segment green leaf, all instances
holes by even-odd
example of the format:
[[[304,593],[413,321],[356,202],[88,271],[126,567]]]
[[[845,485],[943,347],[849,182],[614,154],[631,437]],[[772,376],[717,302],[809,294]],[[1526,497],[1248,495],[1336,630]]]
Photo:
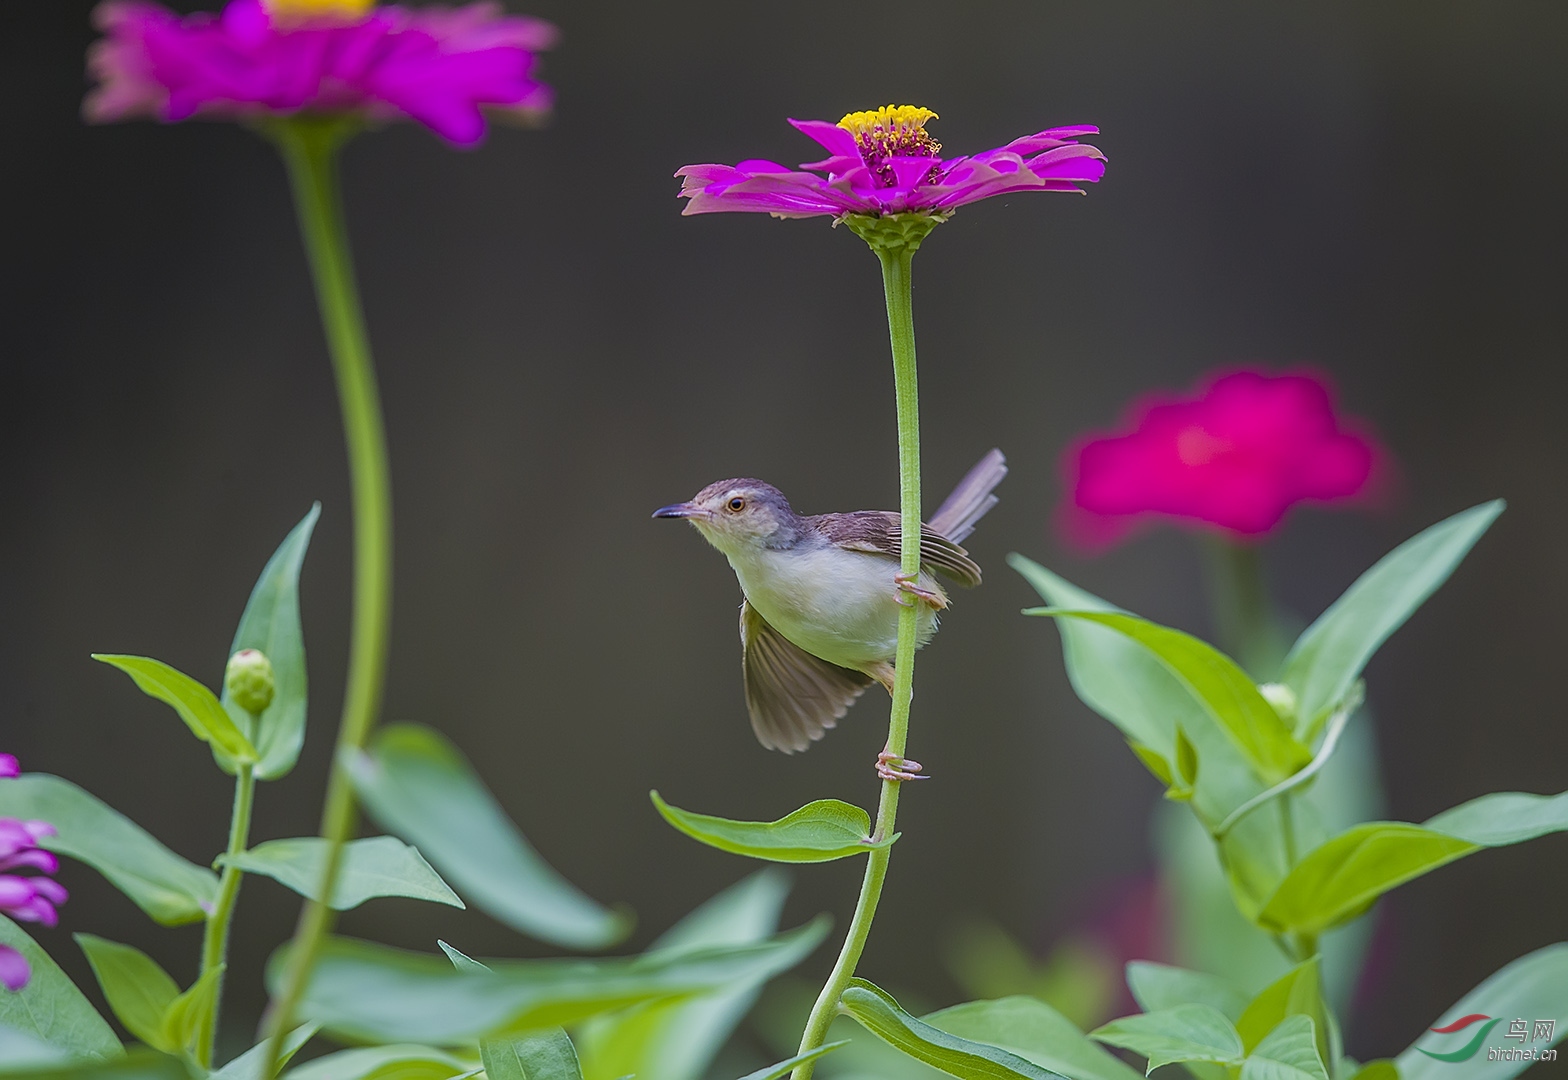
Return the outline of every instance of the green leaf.
[[[330,906],[336,910],[349,910],[375,897],[405,897],[465,908],[463,901],[446,885],[415,848],[395,838],[384,836],[356,839],[345,845],[342,864]],[[319,836],[266,841],[237,856],[220,856],[219,861],[250,873],[268,876],[305,897],[316,900],[330,843]]]
[[[1436,815],[1425,823],[1426,828],[1484,847],[1506,846],[1568,829],[1568,792],[1547,796],[1515,792],[1501,792],[1482,796]]]
[[[908,1014],[884,991],[863,979],[855,978],[841,996],[840,1007],[870,1032],[907,1056],[965,1080],[1010,1080],[1021,1077],[1037,1080],[1054,1080],[1057,1075],[1014,1053],[948,1033]]]
[[[13,921],[0,914],[0,944],[19,951],[31,967],[31,978],[23,989],[15,992],[0,990],[0,1026],[34,1037],[73,1056],[96,1060],[110,1060],[124,1053],[113,1030],[46,952]]]
[[[369,751],[347,761],[358,792],[371,814],[389,830],[418,847],[467,900],[510,927],[558,946],[585,949],[605,948],[624,937],[632,926],[627,915],[601,906],[570,884],[543,860],[509,820],[457,749],[437,732],[417,725],[390,725],[380,730]]]
[[[46,1069],[70,1064],[74,1060],[71,1054],[36,1037],[8,1027],[0,1026],[0,1075],[19,1070]]]
[[[169,1006],[162,1020],[162,1037],[177,1050],[188,1050],[194,1047],[204,1024],[212,1014],[217,1001],[225,968],[220,965],[204,973],[192,986],[178,996]]]
[[[437,944],[452,963],[455,969],[461,972],[489,972],[493,970],[487,965],[469,957],[446,942],[438,939]]]
[[[576,1042],[586,1076],[619,1077],[631,1074],[663,1080],[697,1080],[706,1074],[710,1063],[755,1002],[764,980],[758,978],[690,998],[652,1001],[591,1020],[576,1031]],[[776,931],[788,889],[787,877],[773,867],[751,875],[700,906],[651,944],[650,951],[746,945],[762,941]]]
[[[265,1040],[234,1059],[212,1074],[211,1080],[271,1080],[264,1077],[265,1057],[270,1040]],[[313,1037],[319,1025],[307,1024],[295,1028],[283,1041],[278,1069],[287,1065],[300,1048]]]
[[[1097,611],[1071,611],[1054,608],[1027,609],[1026,614],[1087,621],[1116,631],[1143,647],[1171,673],[1233,741],[1265,781],[1275,784],[1312,760],[1310,752],[1300,744],[1250,678],[1232,659],[1191,635],[1130,615]]]
[[[668,805],[655,790],[649,796],[664,819],[679,831],[707,845],[732,853],[769,861],[789,863],[820,863],[854,856],[888,846],[898,839],[897,833],[880,842],[870,841],[871,821],[865,809],[834,799],[816,801],[774,822],[746,822],[690,812]]]
[[[456,1077],[468,1077],[479,1071],[477,1064],[436,1048],[410,1044],[395,1044],[379,1047],[345,1050],[314,1059],[288,1072],[284,1080],[451,1080]]]
[[[1281,681],[1295,691],[1303,730],[1308,728],[1345,696],[1371,656],[1447,578],[1504,508],[1503,500],[1495,500],[1455,515],[1427,529],[1395,549],[1366,572],[1302,634],[1285,660]]]
[[[1395,1062],[1390,1059],[1377,1059],[1363,1065],[1352,1075],[1351,1080],[1401,1080],[1400,1074]]]
[[[10,1062],[0,1062],[0,1075],[9,1080],[191,1080],[192,1074],[184,1063],[178,1059],[159,1053],[137,1049],[127,1054],[123,1052],[113,1061],[81,1062],[52,1067],[46,1066],[34,1067],[19,1063],[19,1068],[12,1069]]]
[[[194,734],[228,759],[251,762],[257,761],[257,752],[248,739],[225,710],[217,697],[203,684],[162,662],[151,658],[112,654],[92,654],[92,658],[111,665],[127,673],[144,693],[171,706]]]
[[[1568,942],[1544,947],[1509,963],[1479,984],[1433,1022],[1434,1027],[1445,1026],[1462,1017],[1478,1013],[1501,1019],[1523,1018],[1532,1023],[1536,1019],[1555,1019],[1552,1039],[1533,1043],[1538,1049],[1557,1044],[1564,1036],[1564,1022],[1568,1015]],[[1395,1060],[1400,1080],[1451,1080],[1457,1073],[1467,1080],[1508,1080],[1535,1063],[1531,1060],[1488,1060],[1487,1050],[1480,1045],[1458,1070],[1452,1061],[1432,1056],[1462,1051],[1479,1028],[1470,1027],[1446,1036],[1426,1031]],[[1519,1047],[1518,1041],[1493,1036],[1492,1046]]]
[[[1189,1003],[1208,1005],[1235,1023],[1248,1006],[1247,996],[1231,983],[1215,975],[1147,961],[1133,961],[1126,965],[1127,984],[1135,1000],[1146,1014]]]
[[[113,942],[90,934],[78,933],[73,938],[85,954],[112,1011],[126,1029],[135,1037],[152,1048],[171,1053],[177,1052],[183,1044],[166,1038],[163,1026],[165,1015],[181,994],[178,985],[156,962],[134,947]]]
[[[293,769],[303,743],[307,711],[306,661],[298,595],[299,577],[311,536],[320,514],[320,503],[315,503],[302,521],[293,528],[266,564],[253,589],[231,644],[229,656],[248,648],[264,652],[273,667],[275,684],[273,701],[261,715],[255,731],[250,731],[251,714],[232,702],[225,687],[221,702],[238,727],[250,735],[259,755],[256,777],[267,780],[281,778]]]
[[[1134,1015],[1111,1021],[1089,1034],[1096,1040],[1135,1052],[1149,1061],[1146,1075],[1162,1065],[1180,1062],[1211,1062],[1224,1065],[1240,1065],[1245,1055],[1242,1040],[1235,1027],[1227,1017],[1208,1005],[1189,1003],[1153,1012]]]
[[[798,1054],[788,1059],[745,1075],[739,1080],[782,1080],[792,1072],[797,1066],[817,1059],[831,1052],[849,1044],[850,1040],[839,1040],[825,1044],[805,1053]]]
[[[498,1034],[579,1023],[590,1016],[658,998],[686,997],[773,975],[794,965],[821,943],[828,925],[820,919],[762,943],[736,947],[660,951],[633,958],[490,961],[490,971],[459,971],[443,956],[414,953],[350,939],[329,938],[301,1006],[301,1016],[320,1022],[325,1030],[361,1042],[415,1041],[451,1047]],[[286,948],[275,953],[267,974],[275,991],[288,955]]]
[[[58,832],[42,841],[41,846],[90,865],[161,925],[173,926],[202,920],[216,899],[218,879],[215,874],[176,855],[148,833],[86,791],[61,778],[45,774],[29,774],[0,783],[0,816],[48,821]]]
[[[480,1042],[480,1053],[488,1080],[582,1080],[583,1075],[573,1043],[564,1030],[558,1027],[551,1029]]]
[[[1415,825],[1392,822],[1374,822],[1358,825],[1330,840],[1305,856],[1281,883],[1256,918],[1266,930],[1316,933],[1362,914],[1382,893],[1479,849],[1477,845]]]
[[[1293,968],[1261,992],[1248,1006],[1235,1024],[1248,1054],[1252,1053],[1286,1020],[1294,1016],[1309,1017],[1320,1041],[1316,1051],[1322,1061],[1331,1059],[1328,1042],[1330,1023],[1328,1012],[1322,997],[1318,958],[1314,957]]]
[[[1330,1080],[1319,1053],[1314,1022],[1309,1016],[1297,1014],[1287,1017],[1265,1036],[1243,1063],[1240,1075],[1241,1080]]]
[[[968,1002],[924,1016],[924,1022],[951,1035],[1002,1049],[1071,1080],[1136,1080],[1138,1073],[1093,1041],[1061,1013],[1036,998],[1019,995],[996,1000]]]

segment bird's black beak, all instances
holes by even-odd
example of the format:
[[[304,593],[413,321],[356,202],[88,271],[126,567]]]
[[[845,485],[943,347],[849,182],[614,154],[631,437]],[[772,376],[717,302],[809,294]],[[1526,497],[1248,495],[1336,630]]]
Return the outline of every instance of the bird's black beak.
[[[657,518],[692,518],[708,516],[708,511],[701,507],[690,502],[685,502],[659,508],[653,512],[652,517]]]

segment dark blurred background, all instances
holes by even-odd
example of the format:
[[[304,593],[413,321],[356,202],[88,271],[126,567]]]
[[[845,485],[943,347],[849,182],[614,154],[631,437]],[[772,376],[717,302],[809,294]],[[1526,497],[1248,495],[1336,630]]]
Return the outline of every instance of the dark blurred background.
[[[1562,701],[1567,357],[1568,7],[1542,2],[728,3],[540,0],[526,10],[559,22],[566,37],[545,68],[560,107],[546,131],[496,130],[478,153],[455,153],[412,124],[359,138],[346,153],[347,199],[390,428],[397,514],[395,631],[386,718],[434,723],[461,744],[542,853],[593,896],[637,909],[637,946],[751,866],[681,838],[654,815],[647,789],[704,812],[768,819],[819,796],[871,802],[885,703],[869,697],[827,741],[800,758],[762,752],[747,729],[738,670],[733,575],[691,530],[647,515],[724,475],[767,477],[806,511],[896,505],[895,418],[875,260],[844,230],[747,214],[682,220],[671,173],[684,163],[818,156],[785,117],[828,117],[892,101],[935,107],[934,134],[959,154],[1059,123],[1098,123],[1110,172],[1086,197],[1026,194],[966,208],[928,243],[915,266],[929,500],[995,443],[1014,470],[970,548],[990,572],[922,658],[911,750],[937,779],[906,797],[898,856],[863,969],[939,1005],[959,994],[934,954],[961,918],[988,917],[1040,951],[1151,867],[1148,821],[1157,786],[1066,685],[1054,628],[1016,615],[1034,596],[1002,559],[1017,549],[1142,614],[1207,633],[1197,553],[1188,536],[1156,531],[1094,561],[1067,551],[1049,529],[1062,447],[1149,388],[1186,388],[1213,366],[1311,364],[1333,375],[1345,408],[1374,424],[1402,465],[1402,497],[1380,517],[1300,512],[1266,554],[1278,597],[1308,619],[1395,542],[1451,512],[1501,494],[1511,509],[1447,586],[1370,667],[1391,816],[1414,821],[1485,791],[1568,788]],[[89,3],[10,3],[0,53],[5,165],[0,170],[0,748],[81,783],[200,863],[223,846],[230,787],[173,716],[88,652],[150,653],[217,685],[234,624],[261,563],[316,498],[326,506],[303,580],[314,711],[300,769],[259,794],[257,840],[314,831],[345,664],[350,526],[337,406],[280,165],[265,143],[233,124],[84,126],[78,118]],[[1511,958],[1563,936],[1566,840],[1559,837],[1477,856],[1393,894],[1383,915],[1381,979],[1347,1036],[1359,1057],[1396,1053],[1461,993]],[[69,866],[63,926],[40,937],[77,977],[87,972],[67,933],[82,928],[143,946],[188,980],[200,931],[161,932],[85,867]],[[476,955],[538,951],[484,916],[381,900],[344,919],[347,930],[426,948],[438,934]],[[241,899],[233,982],[237,1015],[260,1009],[263,955],[293,927],[295,896],[255,878]],[[786,921],[851,910],[858,866],[802,868]],[[826,947],[801,972],[816,979],[831,961]]]

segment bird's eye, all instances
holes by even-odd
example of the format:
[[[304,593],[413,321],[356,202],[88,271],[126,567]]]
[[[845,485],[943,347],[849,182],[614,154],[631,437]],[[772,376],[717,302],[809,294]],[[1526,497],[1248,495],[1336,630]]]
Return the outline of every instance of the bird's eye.
[[[746,505],[745,499],[741,497],[737,496],[730,499],[726,505],[729,511],[738,513],[744,509]]]

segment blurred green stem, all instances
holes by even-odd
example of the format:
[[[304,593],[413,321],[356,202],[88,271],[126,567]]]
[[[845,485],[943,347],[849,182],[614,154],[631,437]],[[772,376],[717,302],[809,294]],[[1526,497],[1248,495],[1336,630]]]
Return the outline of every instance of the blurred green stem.
[[[205,923],[200,976],[225,966],[230,928],[243,874],[237,867],[226,863],[220,880],[218,896],[213,910]],[[254,763],[241,762],[237,769],[230,831],[226,854],[232,858],[246,851],[252,813],[254,792]],[[204,1068],[211,1069],[222,1000],[222,987],[220,982],[211,1010],[203,1021],[196,1048],[197,1062]]]
[[[918,391],[912,307],[911,264],[919,240],[901,244],[871,244],[882,266],[895,378],[899,455],[901,531],[901,571],[918,582],[920,561],[921,508]],[[891,847],[871,851],[857,904],[841,952],[811,1011],[798,1048],[802,1054],[822,1045],[838,1009],[839,999],[853,976],[870,931],[888,869]],[[900,611],[895,659],[895,674],[886,751],[900,759],[906,750],[916,647],[918,600]],[[881,840],[894,832],[901,781],[883,780],[873,838]],[[791,1080],[810,1080],[815,1061],[796,1066]]]
[[[391,511],[389,470],[380,400],[349,247],[338,178],[338,149],[358,127],[347,121],[295,117],[268,128],[285,158],[337,383],[351,474],[354,532],[354,589],[350,657],[342,715],[325,802],[320,834],[330,842],[317,896],[331,898],[341,869],[343,848],[357,825],[354,795],[345,762],[365,744],[378,712],[385,677],[391,594]],[[323,901],[308,901],[302,913],[279,994],[275,997],[269,1020],[271,1041],[262,1077],[272,1076],[284,1036],[292,1025],[334,914]]]
[[[1212,537],[1205,540],[1208,590],[1220,648],[1235,659],[1253,678],[1261,681],[1271,677],[1283,657],[1264,575],[1261,547],[1225,538]]]

